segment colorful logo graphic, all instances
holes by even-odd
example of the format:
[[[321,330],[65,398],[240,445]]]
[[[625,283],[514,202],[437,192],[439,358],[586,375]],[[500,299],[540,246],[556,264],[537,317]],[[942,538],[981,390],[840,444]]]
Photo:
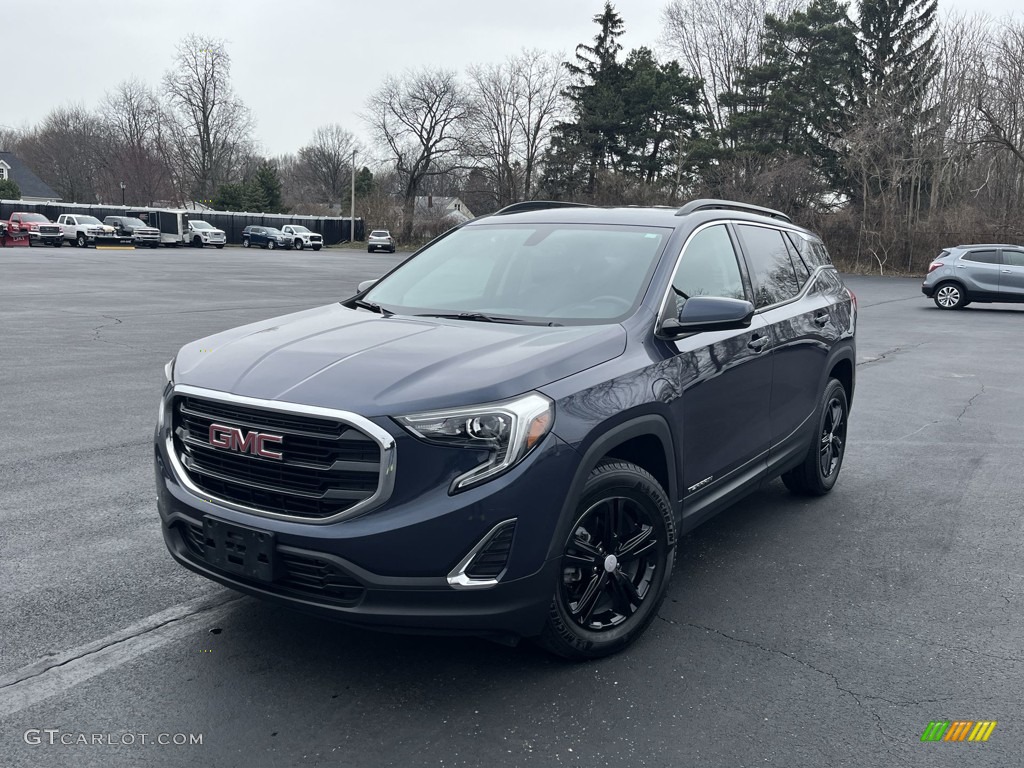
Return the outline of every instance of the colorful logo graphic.
[[[921,742],[934,741],[961,741],[982,742],[988,740],[997,724],[997,721],[930,721],[921,736]]]

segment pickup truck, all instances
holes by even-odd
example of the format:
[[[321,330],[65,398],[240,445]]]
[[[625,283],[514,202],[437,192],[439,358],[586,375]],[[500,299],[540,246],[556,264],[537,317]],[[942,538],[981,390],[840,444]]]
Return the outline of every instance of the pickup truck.
[[[84,247],[97,244],[105,241],[118,242],[116,232],[113,226],[103,224],[98,218],[89,215],[71,214],[63,214],[58,217],[57,223],[61,229],[64,240],[79,247]]]
[[[61,229],[58,225],[51,222],[43,214],[24,212],[13,212],[10,217],[7,229],[10,237],[27,234],[29,239],[29,245],[34,246],[37,242],[59,247],[63,246],[63,238]]]
[[[226,235],[224,231],[214,227],[207,222],[202,220],[188,220],[188,231],[184,239],[189,245],[201,248],[208,244],[213,245],[218,249],[222,249],[226,242]]]
[[[308,247],[318,252],[323,247],[323,240],[322,235],[313,232],[304,226],[300,225],[285,225],[280,228],[284,234],[293,237],[293,247],[298,250]]]
[[[161,240],[160,230],[135,217],[127,216],[109,216],[104,219],[103,224],[114,227],[118,235],[131,238],[133,244],[137,247],[144,245],[154,248],[159,247]]]

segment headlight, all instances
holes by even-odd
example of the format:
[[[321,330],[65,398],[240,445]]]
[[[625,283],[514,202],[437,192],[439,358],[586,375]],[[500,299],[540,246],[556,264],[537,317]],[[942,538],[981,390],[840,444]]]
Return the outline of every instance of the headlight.
[[[164,370],[167,383],[173,383],[174,366],[175,364],[176,358],[173,358],[165,364]]]
[[[450,489],[451,493],[461,491],[505,472],[524,458],[550,430],[554,414],[553,403],[547,398],[535,392],[512,400],[472,407],[450,409],[395,418],[399,423],[414,435],[428,442],[447,446],[489,451],[488,460],[454,480]]]

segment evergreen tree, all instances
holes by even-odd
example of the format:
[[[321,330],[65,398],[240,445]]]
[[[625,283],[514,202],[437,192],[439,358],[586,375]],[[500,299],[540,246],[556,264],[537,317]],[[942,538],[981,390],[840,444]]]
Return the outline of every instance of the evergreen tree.
[[[10,179],[0,179],[0,199],[13,200],[21,200],[21,191],[17,183]]]
[[[282,184],[276,166],[265,160],[260,163],[256,172],[248,184],[252,188],[248,191],[251,204],[260,204],[259,208],[250,208],[250,210],[258,210],[262,212],[277,213],[283,212],[282,201]]]
[[[606,0],[603,11],[592,19],[600,28],[592,45],[584,44],[577,45],[574,62],[566,62],[565,67],[575,78],[564,94],[570,101],[573,120],[556,125],[547,159],[548,171],[545,185],[556,193],[572,196],[582,193],[593,197],[598,172],[608,167],[612,152],[616,149],[623,119],[623,105],[621,95],[621,67],[617,60],[622,47],[617,40],[625,31],[624,23],[610,1]]]
[[[900,109],[909,118],[920,116],[924,94],[937,73],[939,66],[935,48],[937,0],[858,0],[858,7],[861,56],[865,75],[862,99],[866,106],[872,106],[876,100],[882,100]]]
[[[847,187],[847,176],[843,166],[844,134],[852,124],[853,105],[862,76],[855,28],[848,16],[848,6],[838,0],[813,0],[806,10],[796,10],[784,19],[770,14],[766,17],[761,63],[742,71],[737,78],[738,89],[721,96],[722,102],[734,108],[724,144],[733,148],[732,156],[746,159],[748,173],[767,162],[795,156],[807,158],[835,190]]]

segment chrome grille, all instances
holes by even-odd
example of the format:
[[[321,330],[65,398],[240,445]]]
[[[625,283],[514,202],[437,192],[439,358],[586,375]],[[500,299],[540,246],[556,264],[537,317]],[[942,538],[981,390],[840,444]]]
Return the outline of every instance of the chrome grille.
[[[382,447],[373,437],[343,420],[263,408],[177,393],[173,401],[172,437],[175,455],[193,485],[210,496],[259,512],[307,520],[322,520],[336,517],[372,498],[379,492],[382,476]],[[236,428],[244,432],[272,433],[282,439],[273,446],[282,459],[267,458],[210,444],[210,427],[214,424]]]

